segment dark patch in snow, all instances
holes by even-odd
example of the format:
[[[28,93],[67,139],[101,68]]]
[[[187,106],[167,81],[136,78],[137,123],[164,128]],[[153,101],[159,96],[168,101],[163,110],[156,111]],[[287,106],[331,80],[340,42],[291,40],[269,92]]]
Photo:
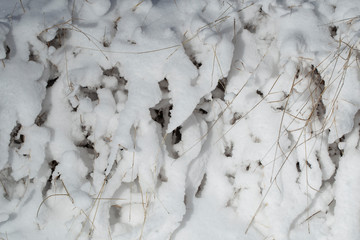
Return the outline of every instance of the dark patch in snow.
[[[195,56],[192,55],[191,54],[190,59],[194,66],[198,69],[202,66],[202,63],[197,61]]]
[[[10,140],[9,145],[15,142],[15,138],[16,138],[19,132],[22,127],[23,126],[19,123],[17,123],[16,126],[15,126],[10,134]]]
[[[34,123],[38,126],[40,127],[41,126],[45,123],[47,119],[47,114],[49,113],[45,112],[43,112],[39,114],[36,118]]]
[[[319,100],[319,101],[316,107],[316,114],[318,118],[322,121],[324,118],[324,116],[326,112],[326,108],[322,101],[323,100]]]
[[[5,59],[9,59],[10,54],[10,50],[11,51],[9,46],[7,44],[5,48],[6,54],[6,55]]]
[[[21,144],[25,142],[25,136],[22,134],[20,134],[19,138],[16,139],[15,137],[14,142],[16,144]]]
[[[258,137],[252,134],[250,134],[250,136],[253,142],[256,143],[260,143],[261,141],[262,140]]]
[[[298,67],[296,74],[295,75],[295,79],[298,79],[299,78],[300,70]]]
[[[240,113],[236,112],[233,114],[233,118],[230,120],[230,124],[233,125],[239,120],[243,117],[242,116]]]
[[[92,177],[93,171],[89,171],[91,172],[88,172],[85,178],[88,180],[92,180]]]
[[[228,82],[227,78],[223,78],[219,80],[218,83],[217,88],[224,92],[225,92],[226,88],[226,86]]]
[[[319,151],[315,151],[315,155],[317,162],[319,166],[319,169],[322,169],[323,168],[320,160],[320,156]]]
[[[277,107],[276,110],[278,110],[283,111],[285,109],[284,106],[279,106],[281,107]]]
[[[169,84],[167,79],[165,78],[159,82],[158,83],[161,90],[161,91],[165,92],[169,92],[169,87],[168,89]]]
[[[51,170],[51,174],[52,173],[54,172],[56,167],[59,163],[55,160],[53,160],[49,162],[49,166]]]
[[[163,110],[161,109],[157,110],[159,109],[151,109],[153,108],[150,109],[151,115],[153,120],[160,124],[163,129],[165,121],[163,115]]]
[[[346,137],[345,136],[344,134],[340,139],[339,137],[339,142],[345,142]]]
[[[318,70],[313,66],[315,65],[311,65],[311,77],[316,86],[319,88],[320,92],[323,92],[325,88],[325,82],[322,78]]]
[[[209,113],[205,110],[201,108],[197,111],[199,111],[199,113],[207,115],[205,114]]]
[[[77,147],[80,147],[92,150],[94,150],[94,143],[88,139],[85,139],[83,140],[77,144]]]
[[[234,144],[231,142],[230,146],[226,146],[225,148],[224,155],[227,157],[232,157],[233,153],[232,155]]]
[[[296,162],[296,167],[298,172],[300,173],[301,172],[300,163],[298,162]]]
[[[174,131],[173,129],[172,136],[172,144],[176,144],[180,142],[182,137],[181,130],[182,127],[181,126],[177,127]]]
[[[63,44],[63,39],[67,36],[68,32],[68,30],[64,28],[59,28],[61,29],[58,29],[54,38],[50,41],[46,42],[46,43],[48,47],[52,46],[56,49],[60,48]]]
[[[50,73],[49,79],[48,79],[46,88],[49,88],[53,86],[58,79],[60,75],[60,74],[56,65],[49,61],[48,60],[48,64]]]
[[[104,39],[102,43],[103,47],[107,48],[108,47],[110,46],[111,42],[105,39]]]
[[[85,137],[86,138],[90,136],[92,132],[92,126],[81,125],[80,128],[81,126],[81,130]]]
[[[171,115],[170,110],[171,112],[172,106],[169,101],[169,99],[165,99],[161,101],[154,107],[149,109],[150,113],[151,116],[154,121],[160,124],[163,129],[163,130],[167,128]]]
[[[195,197],[198,198],[200,198],[202,194],[202,190],[203,191],[207,181],[207,174],[205,173],[198,188],[196,194],[195,192]]]
[[[98,95],[96,91],[96,89],[92,89],[87,87],[81,87],[81,85],[79,89],[80,91],[84,97],[87,97],[91,99],[91,101],[97,101],[98,99]]]
[[[40,62],[39,61],[39,56],[37,52],[33,49],[33,45],[29,44],[29,52],[28,61]]]
[[[59,163],[55,160],[53,160],[49,162],[48,165],[51,171],[50,175],[46,183],[46,184],[42,190],[42,194],[45,198],[47,192],[51,187],[53,179],[53,174],[55,171],[56,167]]]
[[[331,144],[329,144],[328,149],[329,155],[331,158],[335,157],[339,158],[337,157],[342,157],[343,155],[343,150],[339,148],[338,143],[338,141],[335,142]]]
[[[233,185],[235,181],[235,176],[232,174],[228,173],[224,176],[226,176],[230,184]]]
[[[334,25],[335,26],[329,26],[329,29],[330,35],[333,39],[337,34],[337,31],[338,27]]]
[[[225,77],[226,78],[219,79],[218,83],[216,87],[212,92],[212,95],[213,99],[217,98],[222,100],[224,101],[225,92],[226,88],[226,86],[228,82],[227,78]]]
[[[119,223],[119,222],[121,215],[121,206],[119,205],[112,205],[109,209],[109,220],[110,226],[112,226],[118,223]]]
[[[162,167],[160,170],[159,174],[158,175],[158,179],[162,182],[166,182],[168,181],[168,177],[166,176],[165,169]]]
[[[107,69],[101,68],[103,72],[103,75],[106,76],[110,77],[114,77],[119,81],[117,82],[121,85],[125,85],[127,84],[127,80],[123,77],[120,74],[119,69],[115,66],[109,69]]]
[[[256,25],[255,25],[251,23],[247,23],[244,25],[244,29],[248,30],[250,33],[255,33],[256,31]]]
[[[48,80],[46,88],[49,88],[53,86],[56,81],[57,81],[59,77],[54,77],[56,78],[50,79]]]
[[[11,186],[8,186],[11,179],[12,180],[13,180],[10,174],[11,174],[12,169],[10,168],[5,168],[0,171],[0,184],[2,187],[4,191],[3,196],[5,199],[10,200],[10,191],[12,190]]]
[[[188,38],[187,39],[185,35],[184,34],[184,38],[182,43],[183,45],[184,51],[185,49],[185,54],[187,55],[189,59],[196,68],[197,69],[199,69],[202,65],[202,63],[198,60],[196,56],[196,52],[195,48],[192,47],[190,43],[191,43]]]
[[[72,109],[71,111],[73,112],[77,112],[78,106],[77,104],[75,107],[69,99],[68,102],[70,106]]]
[[[103,75],[106,76],[119,76],[119,71],[117,67],[113,67],[109,69],[103,69],[102,67],[103,73]]]
[[[121,19],[120,15],[114,22],[113,27],[116,32],[118,29],[118,23]]]
[[[259,96],[263,98],[264,96],[263,92],[259,90],[256,90],[256,92]]]
[[[322,78],[320,74],[317,69],[312,64],[311,66],[311,77],[312,81],[315,85],[316,89],[315,93],[316,105],[316,116],[320,119],[318,120],[323,121],[324,117],[326,113],[326,108],[322,100],[322,95],[325,89],[325,82]]]

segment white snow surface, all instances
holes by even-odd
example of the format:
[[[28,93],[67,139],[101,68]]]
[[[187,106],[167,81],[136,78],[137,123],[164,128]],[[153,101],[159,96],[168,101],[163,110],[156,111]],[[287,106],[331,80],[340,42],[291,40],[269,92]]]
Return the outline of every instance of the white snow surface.
[[[0,0],[0,239],[12,240],[25,239],[209,240],[261,240],[265,239],[288,240],[356,240],[360,239],[360,151],[359,147],[360,99],[360,8],[358,0],[276,0],[197,0],[24,0],[14,1]]]

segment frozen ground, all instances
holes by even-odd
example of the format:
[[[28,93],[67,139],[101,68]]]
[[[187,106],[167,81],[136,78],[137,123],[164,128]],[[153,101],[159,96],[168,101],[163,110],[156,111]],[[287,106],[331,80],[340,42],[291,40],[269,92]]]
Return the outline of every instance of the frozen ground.
[[[360,152],[359,148],[360,98],[360,5],[358,0],[279,0],[275,1],[217,0],[17,0],[0,0],[0,239],[12,240],[27,239],[199,240],[323,240],[360,240]]]

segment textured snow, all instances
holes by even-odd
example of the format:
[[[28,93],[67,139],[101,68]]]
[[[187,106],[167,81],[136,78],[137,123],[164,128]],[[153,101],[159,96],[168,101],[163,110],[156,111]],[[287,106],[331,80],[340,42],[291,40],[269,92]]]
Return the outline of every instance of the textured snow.
[[[357,0],[306,1],[296,0],[273,1],[167,0],[134,1],[130,0],[34,0],[0,1],[0,239],[141,239],[145,240],[270,239],[284,240],[311,239],[360,239],[360,179],[359,146],[360,98],[359,66],[360,8]]]

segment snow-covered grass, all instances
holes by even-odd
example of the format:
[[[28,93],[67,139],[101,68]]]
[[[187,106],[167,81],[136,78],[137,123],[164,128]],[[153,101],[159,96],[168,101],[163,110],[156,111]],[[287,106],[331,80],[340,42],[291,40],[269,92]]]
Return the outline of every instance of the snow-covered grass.
[[[360,71],[360,7],[356,0],[307,1],[293,0],[276,1],[168,0],[71,0],[33,0],[11,1],[1,0],[0,14],[0,239],[121,239],[125,240],[206,239],[360,239],[359,147]]]

